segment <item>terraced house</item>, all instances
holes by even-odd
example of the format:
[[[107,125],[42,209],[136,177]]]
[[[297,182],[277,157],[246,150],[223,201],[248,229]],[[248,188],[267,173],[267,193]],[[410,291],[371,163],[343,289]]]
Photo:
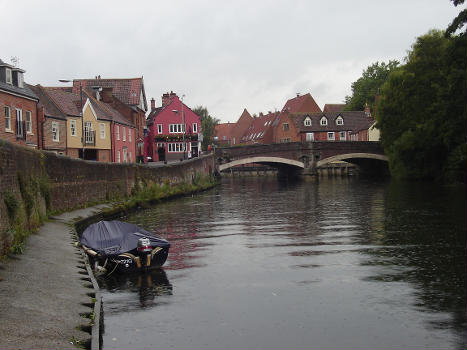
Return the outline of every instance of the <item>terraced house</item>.
[[[0,59],[0,110],[1,114],[0,123],[0,138],[8,141],[17,144],[34,148],[38,148],[37,102],[39,100],[35,93],[25,84],[23,75],[25,71],[19,68],[4,62]]]

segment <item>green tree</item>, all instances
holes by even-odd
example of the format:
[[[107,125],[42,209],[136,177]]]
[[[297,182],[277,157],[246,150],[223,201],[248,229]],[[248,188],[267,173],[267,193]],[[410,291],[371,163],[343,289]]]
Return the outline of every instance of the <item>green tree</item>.
[[[351,84],[352,95],[345,97],[346,110],[364,110],[365,104],[369,105],[372,113],[374,110],[375,97],[379,89],[383,84],[391,71],[398,67],[399,63],[397,60],[390,60],[387,64],[384,62],[377,62],[367,67],[363,72],[361,77],[356,81]]]
[[[218,119],[211,116],[208,111],[206,107],[200,106],[195,107],[192,111],[199,116],[201,120],[202,132],[203,136],[202,147],[202,151],[206,151],[208,147],[212,142],[213,139],[215,126],[219,123]]]
[[[447,177],[465,181],[465,164],[466,80],[466,45],[465,34],[457,36],[445,36],[444,31],[432,30],[425,35],[418,37],[406,59],[406,64],[396,69],[391,73],[382,87],[376,113],[377,125],[381,131],[381,141],[389,159],[391,172],[394,176],[404,178],[417,178],[440,179]]]

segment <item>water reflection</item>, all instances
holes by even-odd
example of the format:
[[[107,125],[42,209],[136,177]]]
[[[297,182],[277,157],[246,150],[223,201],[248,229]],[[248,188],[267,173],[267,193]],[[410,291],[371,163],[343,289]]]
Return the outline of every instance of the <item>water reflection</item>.
[[[161,268],[154,269],[144,272],[132,274],[117,274],[105,275],[98,277],[98,281],[100,288],[106,290],[108,294],[106,300],[108,312],[114,314],[125,313],[132,309],[146,308],[156,306],[162,302],[158,297],[172,295],[173,288],[168,279],[165,271]],[[124,294],[123,299],[119,298],[119,294]]]
[[[132,214],[121,219],[137,224],[169,240],[172,244],[165,270],[171,282],[163,288],[169,294],[140,291],[145,279],[114,284],[110,283],[104,299],[107,337],[104,341],[104,348],[311,348],[406,348],[411,347],[452,349],[465,348],[465,194],[424,184],[407,186],[391,182],[367,181],[356,179],[322,179],[318,184],[281,182],[271,179],[230,179],[224,179],[222,186],[194,197],[183,198]],[[135,344],[130,331],[131,327],[142,330]],[[124,335],[113,343],[112,333]],[[151,312],[138,312],[151,307]]]

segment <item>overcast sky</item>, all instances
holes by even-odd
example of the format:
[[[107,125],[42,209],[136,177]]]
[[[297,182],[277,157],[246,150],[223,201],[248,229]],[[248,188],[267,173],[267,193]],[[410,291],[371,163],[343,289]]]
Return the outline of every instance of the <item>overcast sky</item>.
[[[342,103],[345,96],[350,94],[351,83],[359,78],[366,67],[377,61],[402,60],[417,37],[433,28],[444,29],[462,8],[455,8],[449,0],[294,0],[274,1],[244,0],[226,1],[222,0],[110,1],[42,1],[0,0],[1,59],[9,64],[12,56],[19,57],[19,67],[26,70],[25,79],[27,83],[48,86],[59,85],[58,79],[91,78],[99,74],[103,78],[126,78],[143,76],[148,104],[153,96],[160,107],[162,93],[173,90],[180,96],[185,95],[184,101],[189,107],[206,106],[211,115],[225,122],[235,122],[246,107],[251,114],[281,109],[288,98],[309,92],[321,108],[326,103]]]

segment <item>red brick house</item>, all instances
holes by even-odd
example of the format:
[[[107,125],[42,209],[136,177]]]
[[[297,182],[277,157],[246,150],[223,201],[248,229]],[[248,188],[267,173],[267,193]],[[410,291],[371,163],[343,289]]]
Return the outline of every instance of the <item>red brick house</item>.
[[[241,142],[243,144],[268,144],[273,143],[273,125],[274,121],[279,117],[280,112],[273,112],[269,111],[267,114],[259,113],[260,116],[254,117],[250,125],[242,137]]]
[[[37,95],[39,99],[37,111],[38,135],[38,148],[45,150],[54,152],[58,154],[67,154],[67,118],[64,112],[54,104],[46,89],[40,85],[32,86],[27,85]]]
[[[17,67],[8,64],[0,60],[0,109],[1,113],[0,124],[0,138],[8,141],[17,144],[34,148],[38,148],[37,102],[39,100],[35,93],[25,84],[23,75],[25,71]]]
[[[282,113],[286,111],[290,113],[318,113],[322,112],[321,110],[311,95],[308,93],[301,96],[299,94],[294,98],[288,100],[282,109]]]
[[[137,162],[143,162],[145,158],[144,149],[144,134],[146,126],[146,122],[147,102],[146,98],[143,78],[103,79],[99,76],[94,79],[78,79],[73,81],[73,92],[79,93],[80,87],[89,92],[95,90],[99,92],[102,101],[109,104],[123,116],[134,126],[136,133],[135,149],[132,154],[136,154]]]
[[[198,136],[201,132],[201,124],[200,117],[181,101],[179,97],[173,92],[163,94],[161,107],[156,108],[154,99],[151,100],[151,111],[147,119],[148,132],[145,141],[145,152],[151,161],[165,161],[185,159],[198,156],[201,149],[201,141]]]
[[[230,146],[231,144],[231,135],[232,131],[235,126],[235,123],[231,123],[229,122],[227,123],[221,123],[216,125],[214,129],[214,133],[213,140],[216,145],[221,146]]]
[[[238,120],[235,124],[231,131],[231,146],[232,146],[240,144],[243,137],[253,121],[253,117],[250,114],[245,108]]]
[[[357,140],[358,136],[352,135],[361,135],[360,141],[368,141],[368,130],[375,122],[373,118],[363,111],[346,111],[344,112],[312,113],[291,115],[290,117],[299,133],[299,141],[350,141]]]

